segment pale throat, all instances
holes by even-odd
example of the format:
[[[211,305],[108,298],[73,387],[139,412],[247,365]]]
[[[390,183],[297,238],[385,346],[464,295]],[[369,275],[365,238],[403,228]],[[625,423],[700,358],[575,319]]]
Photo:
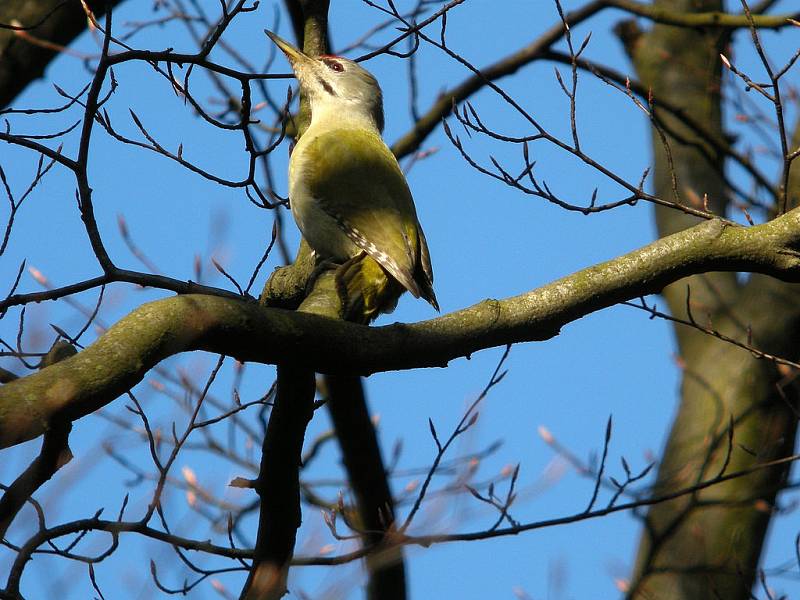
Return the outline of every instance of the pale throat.
[[[311,119],[310,128],[319,129],[336,129],[340,128],[351,129],[367,129],[380,135],[376,119],[372,111],[362,103],[358,103],[347,99],[331,98],[327,96],[311,97]]]

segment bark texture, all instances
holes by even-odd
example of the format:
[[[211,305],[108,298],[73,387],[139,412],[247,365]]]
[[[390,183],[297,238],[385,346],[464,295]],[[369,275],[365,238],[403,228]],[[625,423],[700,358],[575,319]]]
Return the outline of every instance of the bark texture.
[[[329,396],[328,407],[342,454],[344,464],[357,507],[359,524],[365,545],[374,549],[366,557],[368,600],[403,600],[406,596],[405,570],[401,545],[391,545],[395,522],[394,502],[384,466],[375,426],[371,420],[361,378],[350,375],[330,375],[325,378],[326,386]]]
[[[260,498],[258,531],[251,568],[240,596],[241,600],[279,600],[288,592],[287,581],[298,530],[302,522],[302,510],[300,492],[300,470],[303,445],[307,427],[312,417],[316,387],[314,371],[291,360],[278,363],[276,396],[263,442],[259,477],[256,483],[256,490]],[[299,45],[309,54],[319,54],[324,51],[327,32],[328,0],[306,0],[302,2],[290,2],[289,7],[296,24],[303,23],[304,34],[298,37]],[[332,316],[335,309],[328,300],[331,296],[327,279],[319,278],[309,294],[297,307],[298,311],[317,315]],[[303,243],[298,251],[297,268],[290,268],[290,273],[305,273],[310,260],[308,244]],[[300,135],[308,127],[309,109],[307,99],[301,97],[302,107],[298,120],[301,124]],[[284,301],[298,290],[290,286],[274,285],[275,295]],[[266,303],[269,297],[265,292],[261,299]],[[291,283],[291,278],[284,278],[282,283]]]
[[[118,322],[85,350],[41,371],[0,386],[0,449],[39,436],[60,416],[75,420],[109,403],[138,383],[152,366],[171,355],[192,350],[206,350],[242,360],[272,364],[288,362],[323,373],[369,374],[381,371],[444,366],[451,360],[484,349],[513,343],[548,339],[557,334],[561,327],[595,311],[662,290],[668,284],[694,274],[723,269],[763,272],[788,281],[800,281],[800,208],[761,226],[744,228],[713,219],[657,241],[641,249],[581,271],[521,295],[502,300],[488,300],[429,321],[370,328],[324,316],[259,306],[255,303],[213,296],[189,294],[146,303]],[[323,286],[318,282],[312,295],[304,304],[316,302],[315,292]],[[331,280],[323,295],[336,288]]]
[[[795,446],[797,387],[785,382],[775,365],[679,324],[675,332],[683,368],[680,404],[660,463],[655,496],[712,477],[723,470],[734,471],[790,454]],[[701,598],[749,599],[774,502],[788,471],[782,466],[757,472],[696,494],[652,507],[646,516],[629,597],[653,600],[685,600]],[[664,295],[673,314],[686,318],[690,309],[695,320],[739,339],[746,339],[750,326],[754,345],[776,355],[797,358],[796,340],[800,337],[800,288],[755,274],[742,284],[734,272],[700,274],[665,288]],[[720,52],[725,52],[729,34],[717,29],[692,30],[657,24],[644,35],[629,23],[618,28],[643,83],[652,87],[657,107],[660,98],[680,107],[691,117],[723,140]],[[684,142],[668,137],[668,150],[657,132],[653,132],[656,194],[665,197],[677,196],[683,203],[701,204],[705,196],[715,213],[725,215],[729,201],[723,173],[724,159],[690,129],[667,115],[661,115]],[[696,224],[695,219],[676,211],[658,208],[655,215],[660,235],[669,235]],[[681,12],[721,10],[719,0],[657,0],[657,8]],[[796,177],[792,182],[795,197],[800,186]]]
[[[301,524],[301,510],[299,480],[300,458],[307,426],[313,414],[315,383],[313,371],[278,364],[277,390],[262,448],[261,470],[254,486],[260,498],[259,522],[252,566],[241,595],[241,600],[277,600],[285,595],[289,564],[293,555],[297,530]]]
[[[0,28],[0,107],[8,105],[32,81],[42,76],[48,64],[59,52],[59,47],[65,47],[87,29],[87,16],[79,0],[4,0],[0,4],[0,24],[22,26],[24,31]],[[106,7],[118,4],[121,0],[87,0],[87,5],[98,18],[105,13]]]

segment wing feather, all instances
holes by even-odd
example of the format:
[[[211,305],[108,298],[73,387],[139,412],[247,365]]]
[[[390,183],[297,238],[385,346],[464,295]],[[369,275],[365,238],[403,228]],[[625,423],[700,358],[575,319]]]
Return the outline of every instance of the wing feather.
[[[307,177],[308,191],[323,210],[335,220],[344,234],[360,249],[365,251],[416,297],[421,296],[438,308],[432,288],[433,276],[427,244],[417,218],[412,196],[404,176],[394,156],[379,135],[368,131],[347,129],[329,131],[313,137],[305,151],[308,157],[304,162],[305,169],[313,169],[313,176]]]

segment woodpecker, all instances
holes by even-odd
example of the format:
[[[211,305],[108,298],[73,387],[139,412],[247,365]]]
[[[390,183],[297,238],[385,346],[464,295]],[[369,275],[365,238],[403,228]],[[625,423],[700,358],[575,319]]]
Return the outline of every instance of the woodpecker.
[[[337,285],[350,319],[368,322],[382,312],[391,312],[403,290],[427,301],[438,311],[439,307],[433,288],[433,274],[427,242],[417,216],[411,192],[399,164],[381,136],[384,125],[382,92],[374,76],[354,61],[333,55],[309,56],[270,31],[265,32],[286,56],[299,82],[301,94],[309,100],[311,123],[293,148],[289,165],[289,197],[292,214],[302,234],[319,259],[342,265],[337,270]]]

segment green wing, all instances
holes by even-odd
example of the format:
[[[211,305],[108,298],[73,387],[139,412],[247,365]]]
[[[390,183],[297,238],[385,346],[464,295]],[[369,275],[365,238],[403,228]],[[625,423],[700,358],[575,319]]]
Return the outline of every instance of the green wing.
[[[334,218],[347,236],[360,248],[365,251],[416,297],[422,296],[438,309],[432,287],[433,276],[427,244],[418,221],[411,193],[397,161],[379,135],[368,131],[341,129],[323,133],[311,141],[306,149],[308,160],[304,161],[304,169],[315,170],[305,180],[313,183],[308,190],[322,209]]]

